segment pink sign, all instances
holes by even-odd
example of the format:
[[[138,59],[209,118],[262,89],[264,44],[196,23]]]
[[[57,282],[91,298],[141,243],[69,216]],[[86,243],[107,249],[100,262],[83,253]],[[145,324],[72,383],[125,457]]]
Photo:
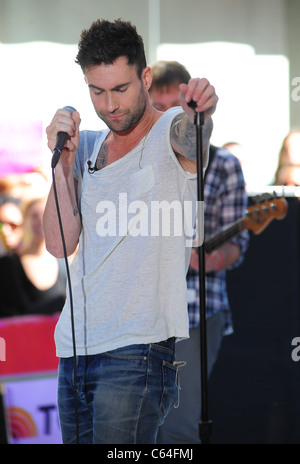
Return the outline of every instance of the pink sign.
[[[8,174],[30,172],[42,165],[42,136],[43,126],[42,121],[20,122],[0,121],[0,177],[4,177]]]

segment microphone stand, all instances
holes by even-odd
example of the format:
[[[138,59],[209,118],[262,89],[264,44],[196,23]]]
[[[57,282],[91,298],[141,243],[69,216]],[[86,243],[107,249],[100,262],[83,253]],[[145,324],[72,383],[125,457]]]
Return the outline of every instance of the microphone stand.
[[[200,364],[201,382],[201,400],[202,404],[201,409],[201,420],[199,423],[199,436],[202,444],[209,444],[210,442],[212,423],[208,418],[208,385],[207,362],[207,338],[206,315],[206,301],[205,278],[205,256],[204,233],[204,193],[203,170],[203,140],[202,127],[204,124],[204,113],[195,111],[196,106],[196,102],[192,101],[188,105],[193,108],[195,112],[195,116],[194,121],[196,128],[197,181],[197,196],[198,200],[197,219],[198,241],[199,286],[200,323],[200,348],[201,360]]]

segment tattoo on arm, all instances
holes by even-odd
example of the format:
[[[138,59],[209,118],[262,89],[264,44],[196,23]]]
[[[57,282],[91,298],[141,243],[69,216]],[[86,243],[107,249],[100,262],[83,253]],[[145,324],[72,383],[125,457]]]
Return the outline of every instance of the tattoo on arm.
[[[77,216],[77,215],[79,212],[78,206],[76,206],[73,211],[73,215],[76,216]]]
[[[187,116],[183,113],[181,113],[175,117],[172,122],[170,134],[171,144],[175,153],[181,155],[190,160],[196,160],[196,129],[194,123],[191,123]],[[210,118],[203,127],[203,149],[204,153],[206,153],[212,129],[212,123]]]

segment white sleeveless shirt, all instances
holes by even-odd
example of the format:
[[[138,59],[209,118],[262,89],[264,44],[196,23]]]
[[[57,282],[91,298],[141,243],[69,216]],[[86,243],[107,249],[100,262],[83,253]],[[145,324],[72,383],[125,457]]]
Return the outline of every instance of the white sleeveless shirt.
[[[189,326],[187,308],[186,274],[189,264],[192,229],[195,219],[195,209],[197,197],[197,176],[184,171],[173,152],[170,142],[170,128],[173,118],[183,110],[178,106],[164,113],[137,147],[120,159],[93,173],[89,173],[87,160],[94,166],[100,148],[107,135],[108,130],[98,132],[84,131],[80,133],[80,145],[77,152],[74,175],[78,182],[79,207],[82,215],[82,229],[77,253],[70,266],[74,313],[77,355],[93,355],[128,345],[155,343],[172,337],[183,339],[189,337]],[[70,311],[70,300],[68,296],[56,328],[55,337],[58,357],[73,357]]]

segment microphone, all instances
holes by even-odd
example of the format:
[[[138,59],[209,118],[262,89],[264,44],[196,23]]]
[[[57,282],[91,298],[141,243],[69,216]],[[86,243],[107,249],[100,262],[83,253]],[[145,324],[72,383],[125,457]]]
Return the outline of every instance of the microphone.
[[[57,137],[56,145],[53,151],[53,155],[51,164],[51,168],[54,169],[56,166],[60,158],[60,156],[63,150],[65,143],[67,139],[68,135],[66,132],[60,132],[62,131],[58,132]],[[66,106],[62,109],[66,110],[72,114],[76,111],[76,109],[70,106]]]
[[[88,161],[87,162],[88,167],[88,171],[91,175],[92,174],[97,171],[99,170],[97,168],[95,164],[93,168],[92,165],[92,164],[90,160]]]

